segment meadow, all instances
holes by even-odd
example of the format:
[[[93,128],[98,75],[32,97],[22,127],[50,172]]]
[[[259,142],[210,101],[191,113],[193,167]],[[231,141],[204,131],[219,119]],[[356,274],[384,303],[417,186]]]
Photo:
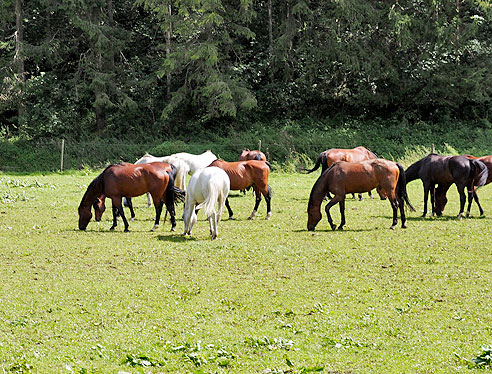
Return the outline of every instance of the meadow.
[[[236,220],[222,220],[217,241],[210,241],[206,219],[201,214],[191,237],[182,237],[183,222],[178,220],[178,232],[170,232],[169,220],[155,232],[150,232],[154,210],[145,207],[145,197],[133,199],[138,219],[130,224],[130,233],[124,233],[122,222],[114,232],[109,231],[111,217],[109,209],[99,223],[92,221],[85,232],[77,230],[77,207],[87,186],[99,171],[87,169],[62,173],[34,174],[0,173],[0,372],[63,373],[382,373],[474,373],[477,366],[473,361],[492,345],[492,313],[490,291],[492,280],[491,232],[492,188],[489,184],[478,191],[486,215],[480,218],[475,204],[470,219],[456,220],[459,204],[455,186],[448,193],[449,202],[442,218],[421,218],[423,190],[420,180],[408,184],[409,197],[418,212],[408,212],[408,228],[392,230],[390,202],[365,197],[362,202],[347,197],[345,232],[330,231],[325,214],[314,232],[307,232],[307,200],[318,173],[307,175],[277,171],[271,174],[273,219],[266,221],[264,200],[254,221],[247,220],[254,204],[254,197],[233,192],[230,201]],[[336,224],[340,221],[338,207],[332,209]],[[176,216],[183,214],[179,205]]]

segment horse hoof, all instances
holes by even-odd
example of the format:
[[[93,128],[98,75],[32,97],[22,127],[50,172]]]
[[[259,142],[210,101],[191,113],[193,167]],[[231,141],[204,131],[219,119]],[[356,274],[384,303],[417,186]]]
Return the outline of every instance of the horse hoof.
[[[130,220],[130,222],[133,222],[135,219],[135,217],[132,217]]]
[[[343,226],[339,226],[338,229],[338,231],[343,231]]]
[[[271,217],[271,212],[267,213],[267,215],[265,219],[265,220],[269,220]]]
[[[402,229],[406,229],[407,227],[407,225],[406,224],[402,224],[401,228],[402,226]]]
[[[235,220],[236,219],[232,216],[228,216],[230,217],[227,219],[231,220]]]
[[[153,232],[155,232],[157,230],[158,226],[159,225],[154,225],[150,231]]]
[[[389,228],[392,230],[394,230],[396,225],[394,225]]]
[[[331,224],[331,228],[334,232],[336,228],[336,225],[333,224],[332,226]]]
[[[109,230],[111,231],[114,231],[115,227],[116,226],[112,226],[112,228],[111,226]]]
[[[254,218],[254,216],[252,215],[248,217],[248,220],[253,220]]]
[[[171,229],[171,232],[175,232],[176,230],[175,226],[174,228],[173,226]]]
[[[125,227],[124,232],[129,232],[129,230],[130,229],[126,228]]]

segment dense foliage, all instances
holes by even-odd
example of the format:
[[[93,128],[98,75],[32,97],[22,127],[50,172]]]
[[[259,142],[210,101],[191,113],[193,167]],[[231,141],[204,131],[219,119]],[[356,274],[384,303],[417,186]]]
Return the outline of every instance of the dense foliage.
[[[251,122],[312,117],[322,118],[342,116],[403,118],[413,123],[423,120],[442,122],[448,119],[481,119],[482,126],[488,126],[492,107],[492,5],[490,0],[406,0],[397,2],[358,0],[119,0],[92,0],[81,2],[73,0],[42,0],[38,1],[6,0],[0,3],[0,135],[33,138],[61,136],[82,140],[95,132],[101,136],[115,136],[121,133],[139,136],[182,137],[211,129],[217,134],[248,129]]]

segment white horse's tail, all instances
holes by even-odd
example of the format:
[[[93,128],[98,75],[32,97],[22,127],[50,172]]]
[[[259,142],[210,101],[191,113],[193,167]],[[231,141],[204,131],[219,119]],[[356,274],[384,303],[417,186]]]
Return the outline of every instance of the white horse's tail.
[[[189,171],[189,167],[188,166],[184,161],[180,160],[179,161],[175,163],[177,168],[177,171],[175,183],[177,187],[185,191],[186,191],[186,177]]]
[[[210,217],[215,211],[215,204],[217,203],[218,199],[223,193],[222,189],[216,184],[215,183],[211,183],[210,182],[209,187],[208,195],[204,201],[195,208],[198,209],[203,209],[204,212],[207,217]]]

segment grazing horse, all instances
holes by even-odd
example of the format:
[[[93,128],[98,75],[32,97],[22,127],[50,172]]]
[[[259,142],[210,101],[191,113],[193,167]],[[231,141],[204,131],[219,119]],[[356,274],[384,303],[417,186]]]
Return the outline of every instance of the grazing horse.
[[[379,186],[389,199],[393,210],[393,222],[390,229],[394,229],[397,224],[397,212],[399,207],[402,224],[402,228],[406,228],[406,220],[404,208],[405,201],[410,208],[414,210],[408,199],[404,169],[399,163],[381,159],[355,162],[347,162],[341,161],[334,164],[318,178],[311,191],[308,206],[308,220],[307,227],[309,231],[313,231],[322,217],[320,209],[322,201],[328,192],[334,193],[334,197],[330,200],[325,209],[332,230],[337,229],[330,214],[330,208],[336,204],[340,204],[341,222],[337,230],[342,230],[345,223],[345,194],[350,193],[360,193],[369,191]]]
[[[154,162],[160,162],[167,163],[174,166],[176,168],[173,172],[174,183],[176,187],[186,192],[186,176],[190,170],[188,164],[182,160],[178,158],[172,156],[156,157],[147,153],[134,163],[137,165],[144,164]],[[152,201],[150,193],[147,193],[147,206],[150,207],[152,206]],[[128,205],[131,210],[131,201],[127,200]]]
[[[165,205],[171,216],[172,230],[175,230],[176,223],[175,218],[174,204],[177,194],[182,198],[183,192],[175,187],[169,172],[170,165],[166,163],[153,163],[138,165],[124,163],[109,166],[90,183],[82,199],[78,209],[79,215],[79,230],[85,230],[92,216],[91,207],[95,208],[96,219],[100,219],[105,209],[104,201],[107,196],[112,199],[113,224],[109,230],[113,230],[117,225],[117,215],[121,216],[125,226],[124,232],[128,232],[128,224],[122,207],[122,198],[139,196],[147,192],[151,192],[156,212],[155,223],[151,231],[155,231],[158,227],[163,205]]]
[[[230,190],[244,190],[252,186],[255,193],[256,201],[254,209],[248,219],[253,219],[257,213],[258,207],[261,201],[261,196],[264,195],[267,206],[267,212],[266,219],[271,218],[271,189],[268,185],[268,179],[270,171],[270,165],[268,162],[252,160],[233,162],[228,162],[223,160],[217,159],[209,166],[216,166],[224,170],[230,178]],[[229,214],[229,220],[234,216],[230,206],[227,198],[225,203]]]
[[[265,161],[266,161],[266,157],[264,153],[258,150],[252,150],[252,151],[246,148],[244,149],[243,149],[239,157],[238,161],[254,160]]]
[[[196,155],[182,152],[180,153],[172,154],[171,156],[182,160],[188,165],[189,169],[189,174],[192,175],[198,170],[199,170],[211,165],[210,164],[218,158],[209,150],[208,150],[203,153],[199,155]]]
[[[315,165],[312,169],[308,169],[302,168],[300,171],[308,174],[315,171],[321,166],[322,169],[321,174],[336,162],[340,161],[351,162],[355,162],[374,159],[379,157],[371,151],[366,148],[362,146],[357,147],[352,149],[343,149],[333,148],[320,153],[316,161]],[[359,200],[362,200],[362,194],[359,194]],[[372,198],[371,192],[368,191],[370,197]],[[381,194],[381,198],[383,199],[386,197]]]
[[[483,216],[484,212],[480,204],[476,190],[476,186],[479,181],[475,178],[472,188],[468,190],[468,205],[466,213],[466,217],[469,217],[472,203],[474,199],[479,208],[480,216]],[[489,156],[477,157],[470,155],[462,155],[466,157],[466,158],[481,161],[487,168],[488,172],[488,176],[484,184],[485,185],[490,183],[492,179],[492,157],[490,154]],[[446,193],[444,186],[438,186],[435,192],[436,194],[436,205],[441,212],[443,211],[445,206],[447,202]]]
[[[473,159],[469,159],[464,156],[444,156],[431,153],[407,168],[405,172],[407,183],[417,179],[421,179],[424,187],[424,209],[422,217],[425,217],[427,210],[427,203],[429,192],[431,197],[432,214],[441,215],[447,200],[445,195],[450,186],[455,182],[460,196],[460,210],[458,215],[458,219],[462,218],[466,200],[465,187],[468,191],[472,190],[474,185],[478,187],[484,185],[488,177],[488,172],[487,168],[483,162]],[[435,190],[435,184],[439,186]]]
[[[190,235],[193,227],[197,221],[197,217],[196,213],[199,209],[203,209],[209,221],[211,238],[213,240],[217,238],[218,234],[218,224],[220,221],[225,203],[230,189],[230,181],[228,176],[225,171],[217,167],[207,167],[197,171],[190,179],[185,201],[185,205],[183,214],[184,228],[183,235]],[[218,214],[214,206],[218,203]]]

